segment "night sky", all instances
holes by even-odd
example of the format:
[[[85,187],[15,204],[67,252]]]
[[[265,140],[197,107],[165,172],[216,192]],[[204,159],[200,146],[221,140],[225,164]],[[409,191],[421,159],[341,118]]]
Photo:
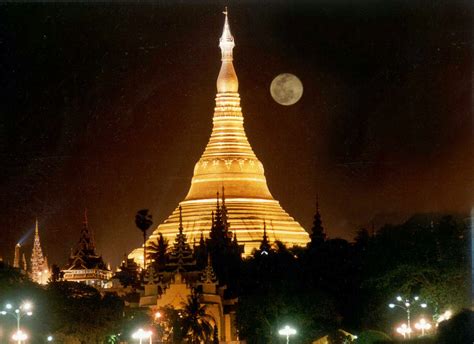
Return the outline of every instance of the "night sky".
[[[193,168],[202,153],[211,132],[216,80],[220,65],[218,39],[222,30],[224,5],[229,5],[230,25],[235,38],[234,63],[239,79],[246,132],[252,147],[263,164],[272,195],[308,230],[311,226],[318,194],[324,224],[330,237],[352,238],[357,228],[399,221],[416,212],[468,213],[473,200],[473,129],[471,113],[471,3],[450,1],[360,2],[268,3],[228,2],[199,4],[169,3],[101,4],[0,4],[0,68],[2,97],[0,103],[0,256],[12,261],[14,245],[34,226],[35,217],[39,218],[43,247],[51,263],[64,264],[71,248],[77,241],[86,207],[100,254],[116,265],[125,253],[140,245],[141,235],[133,223],[137,209],[150,208],[156,225],[166,218],[188,191]],[[286,72],[296,74],[304,84],[303,98],[290,108],[275,103],[268,89],[274,76]],[[33,235],[25,238],[29,256]]]

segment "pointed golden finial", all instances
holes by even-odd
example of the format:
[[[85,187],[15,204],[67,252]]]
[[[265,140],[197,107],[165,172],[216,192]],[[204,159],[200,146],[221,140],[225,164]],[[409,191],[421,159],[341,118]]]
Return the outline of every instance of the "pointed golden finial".
[[[38,226],[38,220],[36,217],[35,229],[35,233],[37,236],[39,231]]]
[[[225,16],[224,26],[223,30],[222,35],[219,40],[219,46],[221,50],[222,58],[221,57],[222,64],[220,72],[218,78],[217,83],[217,87],[218,93],[225,93],[229,92],[233,93],[238,92],[238,80],[234,68],[232,64],[233,58],[233,54],[232,52],[235,45],[233,37],[230,30],[230,26],[228,20],[228,12],[227,6],[223,12]]]
[[[219,45],[222,51],[222,56],[223,60],[226,58],[230,60],[231,62],[232,58],[232,50],[235,46],[234,39],[232,35],[230,30],[230,26],[228,20],[228,11],[226,6],[223,12],[225,16],[224,26],[223,30],[222,35],[220,38],[220,43]]]

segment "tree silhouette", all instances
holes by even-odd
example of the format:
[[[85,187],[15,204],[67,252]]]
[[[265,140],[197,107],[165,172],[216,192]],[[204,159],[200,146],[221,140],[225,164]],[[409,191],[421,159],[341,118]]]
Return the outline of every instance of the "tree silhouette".
[[[163,268],[167,261],[167,253],[169,245],[169,241],[163,237],[162,233],[159,233],[159,237],[157,243],[153,242],[150,242],[147,247],[148,254],[147,257],[150,260],[155,263],[155,268],[159,269]]]
[[[188,342],[194,344],[200,344],[202,341],[207,342],[212,340],[213,330],[211,323],[213,319],[210,315],[206,314],[206,305],[202,305],[200,302],[200,294],[194,290],[188,298],[187,303],[183,304],[183,311],[182,315],[183,327]]]
[[[142,230],[144,245],[143,243],[144,257],[143,255],[144,261],[144,269],[146,269],[146,233],[147,231],[153,223],[152,219],[152,215],[150,214],[148,209],[143,209],[138,211],[135,217],[135,223],[138,229]]]

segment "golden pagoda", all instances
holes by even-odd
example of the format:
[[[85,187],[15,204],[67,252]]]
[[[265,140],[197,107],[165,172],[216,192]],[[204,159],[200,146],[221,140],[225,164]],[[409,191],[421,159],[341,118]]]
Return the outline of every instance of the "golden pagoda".
[[[263,234],[263,222],[267,223],[267,235],[272,241],[279,240],[290,246],[297,245],[306,245],[310,237],[303,227],[289,215],[272,196],[267,185],[263,166],[254,153],[244,132],[243,117],[238,90],[238,79],[233,64],[233,49],[235,45],[228,21],[227,11],[225,11],[225,21],[222,35],[219,42],[222,55],[222,62],[217,82],[216,104],[213,119],[213,127],[210,139],[200,160],[196,163],[190,189],[186,197],[166,220],[155,229],[148,240],[156,242],[160,233],[171,242],[175,236],[179,221],[179,207],[181,207],[185,225],[184,232],[192,242],[195,239],[199,240],[201,233],[208,234],[212,225],[212,213],[216,207],[216,193],[222,190],[222,198],[225,189],[225,201],[230,229],[237,237],[240,244],[244,244],[246,256],[260,246]],[[143,262],[143,249],[136,249],[129,255],[139,263]]]

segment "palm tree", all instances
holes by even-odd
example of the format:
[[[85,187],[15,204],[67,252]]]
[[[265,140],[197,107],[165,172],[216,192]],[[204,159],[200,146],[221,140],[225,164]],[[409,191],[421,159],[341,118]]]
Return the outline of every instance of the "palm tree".
[[[188,298],[187,303],[183,304],[183,310],[182,314],[183,328],[189,343],[194,344],[208,343],[212,340],[213,328],[211,322],[215,322],[211,315],[206,314],[206,305],[202,305],[200,302],[200,294],[194,290]]]
[[[168,240],[163,237],[162,233],[159,233],[159,237],[157,243],[152,241],[148,244],[147,248],[148,254],[147,258],[152,261],[154,261],[157,268],[163,267],[166,263],[167,257],[167,252],[169,245]]]
[[[135,217],[135,223],[137,227],[137,228],[141,230],[143,234],[144,246],[143,244],[144,256],[144,269],[146,269],[146,232],[150,227],[153,223],[152,219],[152,215],[150,214],[148,209],[143,209],[138,211]]]

